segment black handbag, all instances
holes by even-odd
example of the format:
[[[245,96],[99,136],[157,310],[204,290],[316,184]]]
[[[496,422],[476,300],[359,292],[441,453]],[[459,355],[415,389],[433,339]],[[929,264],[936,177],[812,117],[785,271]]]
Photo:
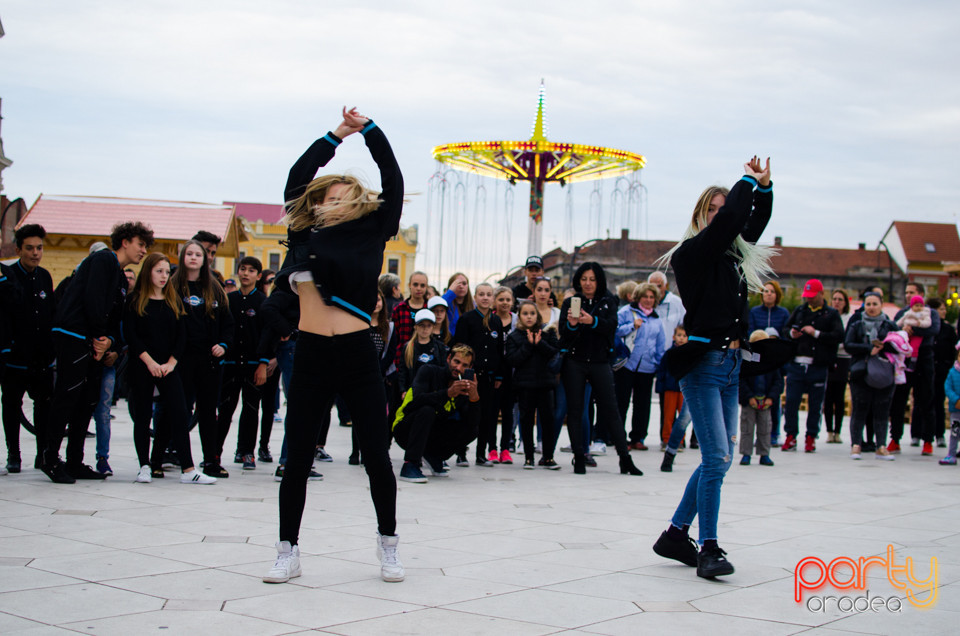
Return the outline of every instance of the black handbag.
[[[894,367],[886,358],[876,355],[869,357],[866,363],[866,384],[875,389],[884,389],[893,385],[895,380]]]

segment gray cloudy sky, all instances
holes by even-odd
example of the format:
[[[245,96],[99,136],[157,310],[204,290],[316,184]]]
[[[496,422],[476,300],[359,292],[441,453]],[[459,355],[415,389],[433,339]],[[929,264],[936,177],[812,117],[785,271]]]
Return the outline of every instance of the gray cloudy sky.
[[[745,159],[755,153],[772,156],[777,198],[765,241],[782,234],[785,244],[854,247],[860,240],[873,247],[894,218],[954,222],[960,191],[956,175],[960,137],[959,6],[956,2],[821,1],[791,2],[692,1],[504,2],[370,1],[354,7],[342,3],[298,1],[14,1],[0,7],[6,37],[0,39],[0,95],[3,99],[3,141],[14,166],[4,172],[5,194],[32,202],[40,192],[209,201],[280,202],[287,169],[311,140],[337,125],[340,105],[355,105],[378,121],[395,147],[411,196],[403,222],[430,232],[423,246],[423,267],[435,261],[436,218],[427,219],[432,146],[451,141],[529,138],[539,80],[546,79],[550,140],[611,146],[645,154],[648,222],[632,229],[656,239],[679,238],[698,193],[709,184],[735,182]],[[458,229],[460,250],[469,240],[494,242],[500,251],[485,267],[489,273],[524,259],[528,186],[517,186],[512,223],[490,201],[486,218],[464,220],[480,228],[479,234]],[[597,236],[588,222],[590,184],[576,184],[573,197],[577,223],[565,227],[565,193],[557,186],[547,186],[544,251],[570,237],[578,243]],[[375,181],[376,172],[360,140],[349,139],[329,169],[355,168]],[[613,186],[605,183],[605,207]]]

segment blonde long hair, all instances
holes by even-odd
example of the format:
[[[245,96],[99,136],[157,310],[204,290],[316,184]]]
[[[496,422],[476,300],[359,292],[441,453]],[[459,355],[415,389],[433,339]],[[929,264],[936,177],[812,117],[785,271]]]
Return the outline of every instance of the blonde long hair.
[[[362,218],[377,209],[382,202],[379,193],[369,189],[354,175],[326,175],[315,179],[308,184],[303,194],[295,200],[285,203],[286,211],[285,220],[290,228],[296,232],[312,228],[329,227]],[[323,203],[329,188],[340,183],[349,187],[344,198],[328,204]]]
[[[765,282],[775,274],[770,262],[773,257],[780,253],[776,249],[751,243],[738,234],[727,252],[738,262],[741,279],[745,281],[750,292],[757,293],[761,292]],[[679,242],[654,263],[659,267],[667,267],[677,249],[687,240],[699,234],[708,224],[708,214],[710,202],[718,193],[726,198],[729,194],[729,189],[721,186],[712,186],[705,189],[698,199],[692,215],[690,224]]]

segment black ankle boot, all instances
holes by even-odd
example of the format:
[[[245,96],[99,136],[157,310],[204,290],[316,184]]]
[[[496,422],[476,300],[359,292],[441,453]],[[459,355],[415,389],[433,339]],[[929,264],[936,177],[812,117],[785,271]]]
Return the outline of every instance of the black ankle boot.
[[[642,476],[643,472],[638,468],[635,465],[629,453],[619,456],[620,474],[627,474],[637,476]]]
[[[672,472],[672,468],[675,457],[675,455],[669,452],[665,452],[660,469],[662,473],[663,472]]]
[[[573,462],[574,474],[586,474],[586,467],[585,456],[581,455],[574,455]]]

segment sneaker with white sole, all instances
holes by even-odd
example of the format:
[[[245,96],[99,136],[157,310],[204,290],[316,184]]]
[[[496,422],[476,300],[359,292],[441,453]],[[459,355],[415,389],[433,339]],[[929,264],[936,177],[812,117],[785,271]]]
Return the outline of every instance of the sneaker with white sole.
[[[135,482],[142,483],[152,483],[151,467],[149,465],[145,465],[140,467],[140,469]]]
[[[593,442],[589,447],[589,454],[593,456],[605,456],[607,452],[606,445],[604,442],[598,442]]]
[[[400,582],[404,580],[405,576],[404,568],[398,556],[398,547],[399,539],[398,535],[388,536],[381,535],[378,531],[377,556],[381,565],[381,577],[384,582]]]
[[[214,484],[218,481],[216,478],[206,475],[202,472],[196,469],[187,473],[182,473],[180,477],[180,482],[183,484],[190,484],[209,485]]]
[[[301,576],[300,557],[299,547],[295,545],[291,545],[289,541],[280,541],[276,543],[277,551],[277,557],[275,562],[269,571],[262,579],[264,583],[283,583],[287,582],[291,579]]]

